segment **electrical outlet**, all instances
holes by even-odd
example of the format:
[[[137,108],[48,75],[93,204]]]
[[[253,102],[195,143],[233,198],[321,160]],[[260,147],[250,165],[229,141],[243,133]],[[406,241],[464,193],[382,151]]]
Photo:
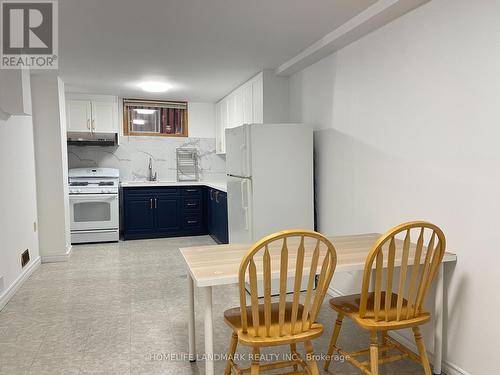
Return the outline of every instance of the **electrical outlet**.
[[[28,264],[30,260],[29,249],[26,249],[21,255],[21,264],[23,268]]]

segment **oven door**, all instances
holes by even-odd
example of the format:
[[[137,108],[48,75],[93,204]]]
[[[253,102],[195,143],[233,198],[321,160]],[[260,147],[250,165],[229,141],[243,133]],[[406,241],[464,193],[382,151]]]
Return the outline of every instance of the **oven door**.
[[[117,194],[77,194],[69,196],[70,206],[70,225],[71,231],[91,230],[114,229],[118,229],[119,225],[119,203]]]

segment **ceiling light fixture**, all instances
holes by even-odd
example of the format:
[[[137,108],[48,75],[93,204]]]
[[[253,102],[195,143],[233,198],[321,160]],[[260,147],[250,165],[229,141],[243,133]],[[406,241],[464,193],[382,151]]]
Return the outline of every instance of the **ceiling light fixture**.
[[[133,110],[139,114],[146,115],[148,115],[152,114],[156,111],[153,109],[135,109]]]
[[[168,91],[170,89],[170,85],[164,82],[152,81],[146,81],[148,82],[143,82],[139,84],[139,87],[144,91],[157,93],[164,92]]]

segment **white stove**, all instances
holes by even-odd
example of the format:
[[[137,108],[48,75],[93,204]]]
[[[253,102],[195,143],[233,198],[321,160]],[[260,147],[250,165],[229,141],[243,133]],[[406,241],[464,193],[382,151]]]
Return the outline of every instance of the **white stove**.
[[[103,242],[118,241],[119,237],[119,170],[110,168],[80,168],[69,170],[69,193],[71,222],[70,223],[72,243]]]

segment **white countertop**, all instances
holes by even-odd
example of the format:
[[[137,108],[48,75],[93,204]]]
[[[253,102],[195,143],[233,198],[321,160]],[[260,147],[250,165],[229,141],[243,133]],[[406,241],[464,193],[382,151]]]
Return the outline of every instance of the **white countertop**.
[[[180,186],[205,186],[225,192],[227,192],[227,185],[225,181],[213,181],[215,182],[207,181],[184,181],[180,182],[176,181],[127,181],[119,183],[123,187],[157,187]]]

